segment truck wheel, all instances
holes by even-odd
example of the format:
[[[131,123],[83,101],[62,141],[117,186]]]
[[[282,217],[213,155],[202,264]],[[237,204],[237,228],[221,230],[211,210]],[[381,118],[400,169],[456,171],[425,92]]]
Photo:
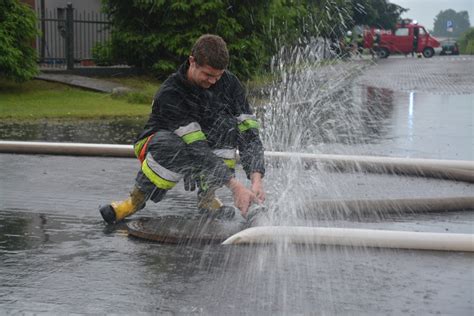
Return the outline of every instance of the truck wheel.
[[[390,54],[391,53],[387,50],[389,49],[384,48],[380,48],[378,52],[379,59],[380,58],[387,58]]]
[[[434,50],[432,48],[428,47],[423,50],[423,56],[426,58],[431,58],[434,54]]]

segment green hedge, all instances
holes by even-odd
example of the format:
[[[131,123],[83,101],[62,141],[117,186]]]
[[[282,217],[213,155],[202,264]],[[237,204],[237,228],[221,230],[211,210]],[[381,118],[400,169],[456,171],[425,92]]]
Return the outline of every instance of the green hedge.
[[[460,50],[461,54],[468,54],[473,55],[474,53],[474,28],[470,28],[468,31],[461,35],[459,42]]]
[[[467,54],[474,55],[474,40],[469,40],[466,47],[462,52],[463,54]]]

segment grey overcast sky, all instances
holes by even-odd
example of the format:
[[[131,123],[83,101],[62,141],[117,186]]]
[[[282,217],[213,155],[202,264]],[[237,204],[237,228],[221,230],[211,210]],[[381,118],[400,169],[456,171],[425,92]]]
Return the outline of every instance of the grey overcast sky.
[[[451,9],[455,10],[456,12],[463,11],[468,11],[471,26],[474,26],[474,0],[390,0],[391,4],[392,2],[410,10],[402,15],[402,17],[416,20],[428,29],[433,30],[434,19],[440,11]]]

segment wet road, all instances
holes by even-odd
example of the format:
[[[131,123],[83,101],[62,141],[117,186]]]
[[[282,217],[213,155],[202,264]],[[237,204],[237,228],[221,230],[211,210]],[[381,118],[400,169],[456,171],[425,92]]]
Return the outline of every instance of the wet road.
[[[2,184],[0,251],[0,306],[3,311],[17,312],[92,313],[161,313],[248,314],[263,313],[292,314],[297,313],[362,314],[469,314],[472,309],[473,254],[443,252],[280,245],[268,247],[225,247],[218,245],[184,245],[178,246],[148,243],[128,237],[124,228],[109,230],[102,222],[97,211],[97,204],[125,196],[137,164],[134,160],[126,159],[2,155],[1,173],[10,181]],[[468,196],[472,194],[473,185],[447,181],[373,175],[314,174],[319,182],[310,190],[307,186],[311,177],[287,194],[304,191],[304,197],[313,194],[321,197],[352,196],[359,197],[376,196],[380,197],[419,196]],[[397,230],[472,233],[473,212],[368,216],[356,220],[333,215],[319,216],[310,221],[297,218],[288,204],[282,222],[297,225],[380,228]],[[190,215],[194,210],[195,196],[184,192],[181,186],[162,203],[148,206],[139,215],[143,217],[170,214]],[[279,191],[278,178],[287,175],[271,171],[267,180],[272,191]],[[277,196],[270,194],[269,200],[277,200]]]
[[[0,162],[0,312],[10,313],[147,314],[291,314],[395,314],[424,315],[428,314],[473,315],[474,255],[466,253],[331,247],[298,246],[282,244],[265,247],[229,247],[191,244],[178,246],[146,242],[128,237],[124,227],[108,228],[102,223],[97,210],[99,204],[122,198],[128,193],[139,163],[131,159],[20,155],[1,154]],[[295,201],[316,198],[376,198],[473,196],[474,186],[467,183],[418,178],[381,175],[325,173],[289,166],[286,170],[269,168],[266,180],[270,204],[277,205],[281,211],[272,218],[275,224],[376,228],[397,230],[463,233],[473,233],[474,211],[427,214],[381,214],[348,218],[341,214],[319,214],[310,220],[299,218]],[[435,96],[421,92],[409,93],[395,91],[391,96],[391,107],[379,117],[382,121],[369,126],[377,131],[358,143],[324,143],[307,149],[329,153],[354,153],[429,158],[473,160],[473,110],[472,95]],[[189,216],[195,215],[195,195],[184,191],[180,183],[160,204],[150,204],[136,216],[145,217],[174,214]],[[222,191],[223,200],[230,202],[229,193]]]

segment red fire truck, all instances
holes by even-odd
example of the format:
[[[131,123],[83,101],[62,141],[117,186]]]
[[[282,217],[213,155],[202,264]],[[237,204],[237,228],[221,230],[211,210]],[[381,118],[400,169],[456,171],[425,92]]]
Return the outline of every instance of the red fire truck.
[[[435,52],[434,49],[440,46],[440,44],[438,40],[430,35],[423,26],[411,21],[405,21],[397,24],[394,30],[386,30],[374,28],[369,28],[364,31],[364,47],[366,48],[375,49],[380,58],[386,58],[391,54],[400,54],[421,53],[424,57],[429,58],[433,56]],[[376,43],[378,40],[378,45],[374,45],[374,41]]]

